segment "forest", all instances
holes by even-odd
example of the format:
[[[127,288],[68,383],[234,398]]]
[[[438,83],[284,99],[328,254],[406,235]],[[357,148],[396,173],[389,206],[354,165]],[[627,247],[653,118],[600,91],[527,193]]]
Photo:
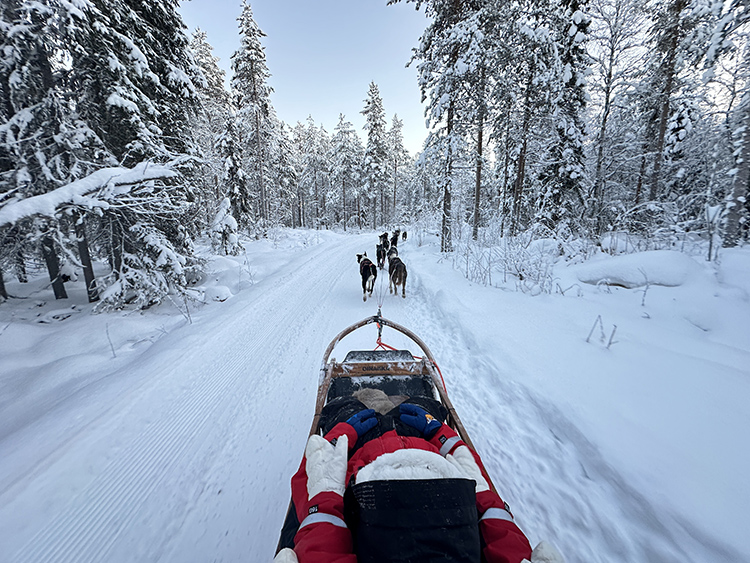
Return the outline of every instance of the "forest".
[[[356,230],[402,228],[439,234],[442,252],[466,255],[468,275],[487,284],[487,262],[500,260],[519,281],[541,274],[516,257],[533,240],[550,239],[569,257],[597,247],[610,251],[627,250],[678,249],[715,261],[722,248],[744,245],[749,236],[750,137],[750,9],[745,0],[399,0],[425,12],[429,23],[421,37],[415,37],[413,56],[430,131],[420,154],[410,155],[403,146],[401,119],[387,114],[376,82],[363,93],[364,139],[343,114],[332,132],[314,122],[286,124],[274,112],[262,31],[247,0],[237,24],[241,45],[232,57],[228,89],[206,33],[198,29],[190,36],[178,12],[179,0],[3,0],[0,11],[0,301],[9,298],[4,281],[13,277],[23,284],[35,272],[47,272],[55,298],[66,299],[65,283],[82,275],[95,311],[151,307],[170,295],[185,294],[204,268],[195,246],[209,243],[217,254],[242,254],[242,238],[263,238],[277,228]]]

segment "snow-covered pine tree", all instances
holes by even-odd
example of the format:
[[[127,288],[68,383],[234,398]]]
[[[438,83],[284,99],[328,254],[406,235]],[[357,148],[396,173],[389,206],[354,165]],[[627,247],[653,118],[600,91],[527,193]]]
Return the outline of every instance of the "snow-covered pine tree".
[[[401,169],[409,162],[409,155],[403,144],[403,122],[395,113],[390,128],[387,133],[388,145],[389,165],[391,177],[392,190],[392,206],[391,223],[397,225],[404,222],[398,210],[397,201],[397,197],[400,184]]]
[[[364,183],[364,191],[371,204],[372,218],[372,228],[377,230],[378,224],[385,224],[386,191],[388,183],[388,157],[385,113],[379,89],[375,82],[370,82],[364,109],[360,112],[365,116],[365,123],[364,128],[367,135],[363,167]],[[380,223],[378,223],[378,207],[380,207]]]
[[[556,54],[560,61],[555,61],[556,71],[562,74],[556,77],[560,84],[555,84],[552,117],[556,133],[548,159],[550,163],[541,176],[542,188],[540,219],[553,231],[564,222],[570,223],[582,217],[585,204],[585,170],[584,151],[586,92],[586,72],[590,62],[584,46],[591,18],[585,13],[587,0],[565,0],[559,3],[551,3],[548,15],[550,29],[556,44]]]
[[[219,155],[223,162],[223,171],[221,181],[221,192],[230,202],[231,213],[240,228],[245,228],[252,223],[254,214],[253,209],[255,201],[247,184],[247,179],[242,164],[242,150],[243,140],[240,134],[239,128],[236,124],[237,118],[231,110],[225,117],[224,121],[225,125],[223,133],[219,135],[217,142]]]
[[[661,175],[668,124],[678,95],[683,85],[682,74],[691,67],[701,49],[696,49],[692,41],[692,32],[706,14],[691,4],[691,0],[661,0],[654,5],[654,15],[651,33],[651,46],[648,78],[652,97],[652,112],[655,129],[651,131],[653,140],[651,144],[653,159],[648,185],[648,196],[651,201],[659,199],[662,194],[662,180]]]
[[[118,163],[130,166],[146,160],[161,162],[190,162],[189,155],[193,150],[190,128],[198,99],[192,78],[200,75],[189,51],[185,27],[177,11],[178,0],[167,0],[155,3],[144,0],[91,0],[80,48],[71,52],[71,83],[76,93],[76,105],[84,122],[98,135],[108,152]],[[158,302],[168,293],[186,287],[191,269],[198,267],[190,238],[196,231],[194,203],[198,198],[187,166],[184,175],[168,181],[149,183],[114,199],[97,223],[96,234],[113,270],[105,281],[110,285],[101,308],[121,307],[129,303],[147,307]]]
[[[91,172],[97,165],[112,163],[98,137],[81,118],[77,102],[71,59],[81,48],[81,40],[87,24],[87,14],[71,3],[52,0],[43,3],[22,0],[4,3],[0,15],[0,54],[0,89],[2,112],[0,134],[0,203],[5,204],[51,191]],[[58,256],[66,246],[74,244],[66,230],[53,218],[26,218],[6,228],[0,244],[0,264],[14,261],[20,280],[26,281],[25,261],[39,250],[45,260],[56,298],[66,298],[61,265]],[[88,247],[83,212],[79,209],[72,209],[79,253],[89,292],[89,300],[94,301],[97,295]]]
[[[469,92],[466,88],[466,74],[472,67],[462,58],[471,52],[477,29],[476,15],[483,5],[477,0],[468,1],[448,0],[416,0],[417,9],[424,4],[426,16],[434,18],[421,38],[412,60],[419,60],[418,66],[419,82],[423,100],[428,100],[427,114],[429,122],[433,127],[427,149],[441,153],[445,167],[440,176],[443,190],[443,202],[441,236],[441,252],[452,252],[452,209],[451,205],[454,162],[457,150],[463,150],[466,122],[457,114],[464,107]],[[394,4],[401,0],[390,0],[388,4]]]
[[[332,164],[331,177],[335,189],[341,188],[341,212],[343,227],[346,231],[351,216],[356,216],[356,205],[351,204],[358,199],[358,192],[361,184],[362,166],[364,151],[362,144],[351,122],[345,120],[345,116],[341,113],[332,140],[332,155],[330,160]]]
[[[271,183],[270,158],[269,152],[274,128],[275,113],[270,100],[271,87],[267,84],[270,73],[267,66],[264,48],[261,43],[261,38],[265,36],[253,18],[251,6],[247,0],[243,0],[243,8],[239,20],[241,48],[232,55],[232,87],[235,94],[235,105],[237,109],[238,126],[244,139],[243,154],[243,164],[250,189],[257,194],[256,220],[259,224],[259,232],[263,232],[269,216],[269,199],[268,188]]]
[[[225,118],[230,112],[230,96],[224,84],[225,73],[218,65],[218,58],[213,55],[213,48],[208,42],[206,33],[198,27],[193,34],[190,46],[191,51],[196,62],[201,71],[203,80],[196,81],[200,104],[193,131],[197,153],[203,162],[196,174],[198,180],[204,187],[201,205],[210,218],[211,213],[223,200],[225,195],[221,188],[221,180],[223,176],[223,160],[220,155],[217,141],[226,128]]]
[[[328,215],[326,210],[328,193],[331,187],[330,172],[331,164],[329,160],[331,152],[330,137],[324,128],[316,125],[312,116],[308,116],[306,126],[299,125],[297,142],[299,149],[299,183],[303,205],[302,215],[305,219],[308,227],[320,228],[328,223]]]
[[[236,221],[232,214],[232,205],[229,198],[225,197],[219,203],[217,212],[210,226],[211,240],[214,251],[226,255],[239,255],[243,249],[239,242],[238,231],[238,226]]]
[[[554,35],[547,20],[548,9],[532,2],[522,4],[493,2],[491,13],[486,16],[488,36],[492,46],[491,53],[493,112],[491,122],[492,136],[499,150],[497,165],[501,167],[499,174],[503,179],[500,205],[501,209],[510,211],[510,231],[514,235],[533,220],[533,201],[540,198],[539,168],[548,159],[549,141],[555,134],[550,124],[555,88],[560,85],[559,63]]]
[[[271,153],[273,183],[271,187],[271,225],[284,224],[290,227],[294,227],[294,211],[298,179],[297,174],[297,160],[298,156],[295,151],[291,132],[284,122],[276,120],[274,124],[275,133],[272,138]]]

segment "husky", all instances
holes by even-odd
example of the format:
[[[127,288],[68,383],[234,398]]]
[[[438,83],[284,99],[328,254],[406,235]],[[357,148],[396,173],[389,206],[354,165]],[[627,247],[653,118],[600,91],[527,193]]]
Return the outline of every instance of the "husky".
[[[379,235],[380,243],[383,247],[386,252],[388,251],[389,247],[389,240],[388,233],[386,232]]]
[[[389,252],[389,289],[391,293],[398,294],[398,286],[400,285],[402,289],[402,297],[405,298],[405,288],[407,276],[407,270],[405,265],[399,257],[396,249],[393,246]]]
[[[386,250],[382,244],[376,244],[376,252],[378,269],[383,269],[385,265],[386,255]]]
[[[400,229],[396,229],[393,234],[391,238],[390,243],[392,247],[396,247],[398,244],[401,234],[401,233]]]
[[[372,296],[376,278],[377,278],[377,268],[367,257],[366,252],[362,254],[357,254],[357,261],[360,266],[360,272],[362,280],[363,296],[363,301],[366,302],[368,295]]]

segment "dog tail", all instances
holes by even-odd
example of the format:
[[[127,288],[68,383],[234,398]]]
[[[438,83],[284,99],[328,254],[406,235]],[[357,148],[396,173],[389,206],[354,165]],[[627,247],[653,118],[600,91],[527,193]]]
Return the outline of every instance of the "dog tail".
[[[371,274],[367,280],[366,284],[367,290],[370,294],[373,290],[376,277],[376,276]]]

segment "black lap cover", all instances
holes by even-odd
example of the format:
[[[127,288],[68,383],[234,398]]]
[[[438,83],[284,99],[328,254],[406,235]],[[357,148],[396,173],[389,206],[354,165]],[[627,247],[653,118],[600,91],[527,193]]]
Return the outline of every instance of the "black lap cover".
[[[480,563],[480,543],[474,481],[466,479],[436,479],[426,480],[375,481],[356,484],[348,489],[346,497],[347,521],[352,529],[358,563]]]

